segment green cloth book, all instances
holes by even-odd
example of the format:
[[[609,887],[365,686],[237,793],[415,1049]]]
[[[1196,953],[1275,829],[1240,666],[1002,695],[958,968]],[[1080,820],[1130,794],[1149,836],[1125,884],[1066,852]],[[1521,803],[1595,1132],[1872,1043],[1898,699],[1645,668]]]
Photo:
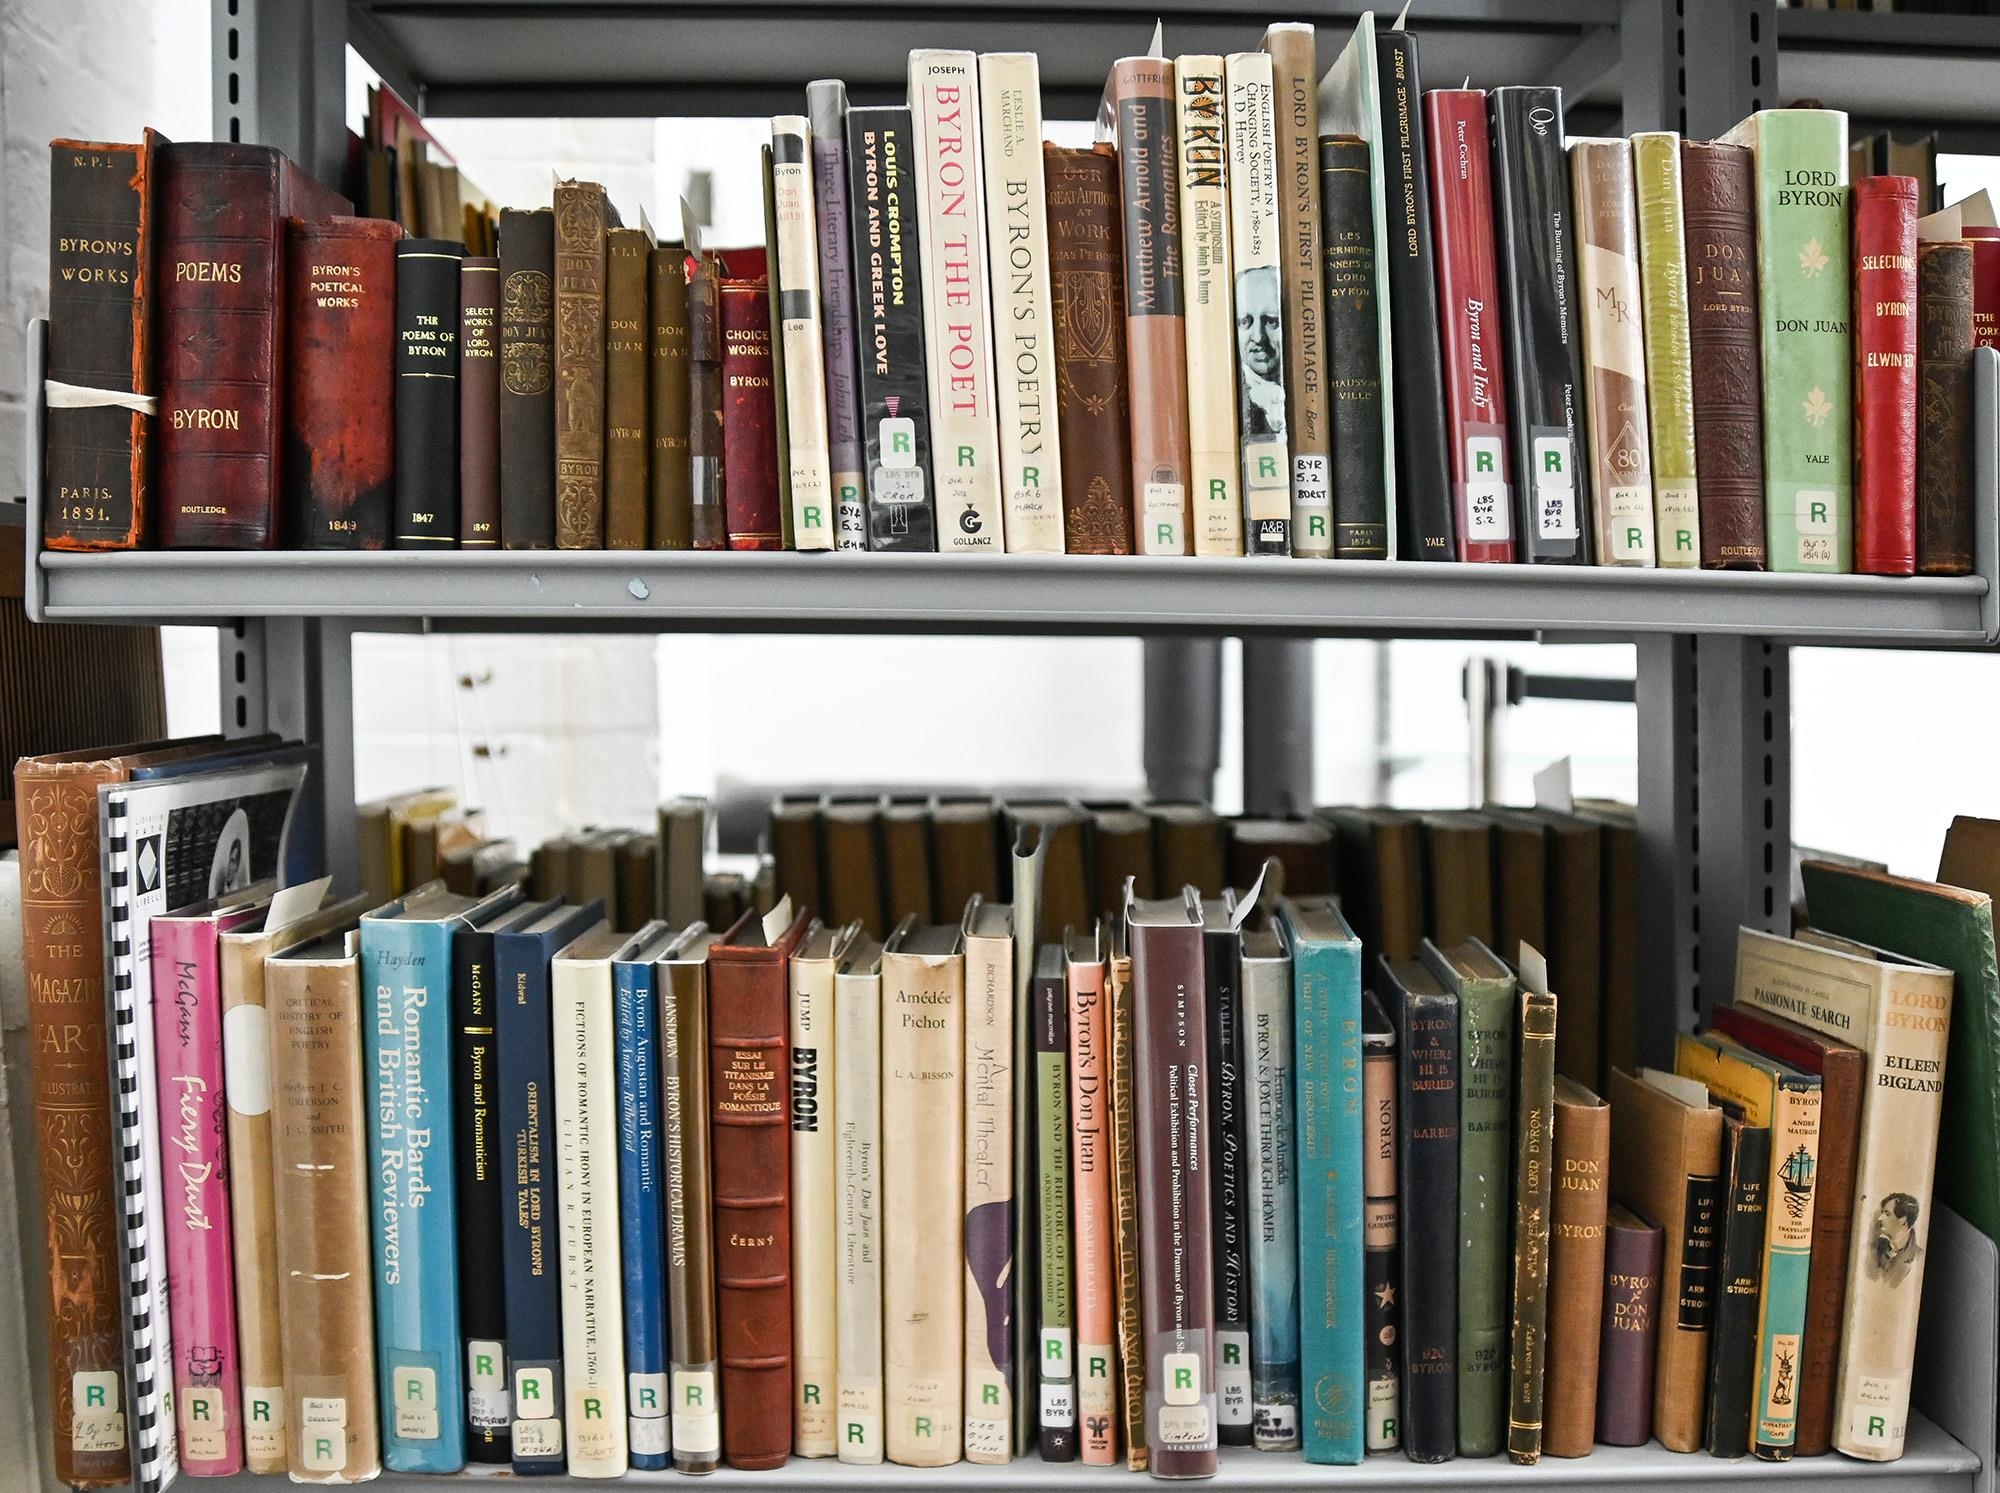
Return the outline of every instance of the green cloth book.
[[[1671,132],[1644,132],[1631,136],[1640,252],[1644,340],[1654,491],[1657,565],[1663,568],[1696,568],[1701,563],[1685,227],[1680,164],[1680,136]]]

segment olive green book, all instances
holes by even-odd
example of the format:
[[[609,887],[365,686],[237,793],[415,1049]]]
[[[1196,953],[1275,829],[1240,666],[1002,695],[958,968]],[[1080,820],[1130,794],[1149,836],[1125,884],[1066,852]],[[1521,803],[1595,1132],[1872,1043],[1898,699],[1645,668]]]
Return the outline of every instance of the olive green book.
[[[1701,552],[1698,511],[1686,243],[1680,160],[1680,136],[1672,132],[1643,132],[1631,136],[1639,234],[1643,332],[1653,468],[1657,565],[1663,568],[1699,568]]]

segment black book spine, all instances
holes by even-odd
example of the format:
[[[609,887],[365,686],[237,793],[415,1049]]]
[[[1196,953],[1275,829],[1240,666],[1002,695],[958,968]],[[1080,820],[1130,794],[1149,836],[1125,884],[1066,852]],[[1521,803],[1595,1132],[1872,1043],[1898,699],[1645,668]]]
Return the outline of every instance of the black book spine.
[[[1771,1138],[1768,1127],[1732,1124],[1727,1127],[1731,1153],[1726,1162],[1727,1190],[1720,1277],[1711,1338],[1706,1449],[1716,1457],[1737,1458],[1749,1455],[1754,1418],[1753,1390],[1758,1353]]]
[[[1319,139],[1325,320],[1329,356],[1335,558],[1378,559],[1387,557],[1387,507],[1384,481],[1385,457],[1381,403],[1380,330],[1369,146],[1356,136],[1330,136]]]
[[[1563,103],[1560,88],[1503,86],[1488,95],[1494,158],[1494,192],[1505,332],[1517,533],[1521,557],[1532,562],[1580,564],[1591,558],[1589,462],[1577,458],[1585,450],[1580,308],[1577,303],[1575,223],[1563,129]]]
[[[1392,380],[1395,418],[1398,555],[1402,559],[1451,560],[1456,554],[1451,506],[1437,297],[1416,38],[1401,31],[1379,31],[1377,41],[1386,201],[1390,206],[1386,259],[1391,321],[1396,330]]]
[[[499,240],[501,381],[499,426],[502,543],[509,549],[552,549],[555,541],[555,493],[553,313],[554,232],[552,211],[505,209],[501,215]]]
[[[1247,1142],[1241,1060],[1242,993],[1239,934],[1233,929],[1208,929],[1203,936],[1208,1003],[1207,1055],[1210,1069],[1211,1251],[1215,1301],[1215,1353],[1219,1443],[1227,1445],[1251,1445],[1253,1428],[1249,1341],[1251,1305],[1248,1263]]]
[[[395,441],[395,546],[399,548],[455,548],[458,540],[459,451],[458,329],[460,316],[459,285],[463,246],[446,239],[405,239],[397,245]]]
[[[467,1394],[467,1457],[473,1463],[505,1465],[511,1460],[509,1371],[506,1355],[505,1271],[501,1252],[503,1151],[499,1143],[495,939],[491,931],[460,929],[452,939],[454,1056],[453,1092],[461,1328],[464,1341]]]
[[[847,125],[862,423],[864,429],[868,549],[931,552],[937,549],[931,490],[931,464],[918,233],[920,213],[915,134],[910,110],[905,107],[850,108]]]
[[[1405,994],[1398,1009],[1400,1190],[1402,1199],[1403,1439],[1410,1460],[1435,1463],[1455,1456],[1457,1448],[1457,1308],[1459,1133],[1459,1027],[1456,996]]]

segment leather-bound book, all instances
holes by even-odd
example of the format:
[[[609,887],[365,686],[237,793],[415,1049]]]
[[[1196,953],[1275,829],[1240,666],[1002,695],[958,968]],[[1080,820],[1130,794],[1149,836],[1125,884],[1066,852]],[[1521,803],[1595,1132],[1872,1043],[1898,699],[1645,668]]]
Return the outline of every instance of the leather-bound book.
[[[1515,1116],[1514,1239],[1507,1444],[1510,1460],[1519,1465],[1535,1465],[1543,1449],[1549,1346],[1551,1216],[1554,1182],[1555,1043],[1558,999],[1546,989],[1546,972],[1524,951],[1520,1014],[1520,1064]]]
[[[710,1118],[723,1455],[731,1466],[748,1471],[782,1466],[792,1450],[792,1337],[789,1165],[788,960],[811,924],[809,913],[790,916],[790,903],[782,900],[773,914],[744,913],[709,951]]]
[[[1065,548],[1072,554],[1129,554],[1132,550],[1131,460],[1125,338],[1121,334],[1124,268],[1117,157],[1109,146],[1073,149],[1044,144],[1044,158],[1058,399],[1058,435],[1063,476]]]
[[[2000,346],[2000,226],[1960,224],[1960,233],[1973,247],[1974,271],[1974,326],[1976,343],[1981,346]]]
[[[837,549],[867,548],[864,460],[860,400],[853,236],[850,216],[846,118],[848,109],[845,85],[837,79],[811,81],[806,92],[814,197],[830,465]]]
[[[676,243],[654,246],[648,254],[649,382],[649,539],[654,549],[685,549],[690,548],[689,385],[686,247]]]
[[[1152,803],[1145,809],[1153,824],[1156,860],[1156,885],[1166,887],[1192,886],[1204,896],[1219,896],[1228,879],[1228,842],[1226,825],[1209,805],[1197,803]]]
[[[662,1127],[667,1182],[664,1220],[668,1242],[665,1290],[669,1326],[673,1466],[681,1472],[705,1473],[719,1466],[721,1445],[717,1390],[717,1347],[709,1092],[708,954],[717,936],[698,922],[684,929],[658,963]]]
[[[157,267],[160,405],[156,419],[160,541],[167,548],[272,549],[280,540],[280,460],[285,391],[284,224],[288,217],[311,223],[349,211],[349,205],[271,147],[229,143],[164,144],[159,151],[161,242]]]
[[[1335,827],[1338,880],[1344,906],[1363,945],[1365,967],[1373,969],[1375,958],[1414,959],[1425,932],[1424,834],[1417,814],[1385,808],[1337,808],[1318,812]]]
[[[821,849],[821,917],[834,927],[857,921],[872,936],[885,936],[902,910],[885,917],[882,899],[884,885],[882,823],[884,804],[877,796],[829,800],[818,813],[818,832]]]
[[[1312,819],[1238,819],[1227,821],[1229,844],[1228,881],[1233,886],[1246,889],[1254,884],[1267,859],[1276,859],[1284,870],[1284,894],[1294,896],[1329,894],[1337,890],[1335,847],[1331,829]]]
[[[936,922],[939,916],[960,916],[964,910],[963,902],[936,915],[933,909],[933,878],[930,849],[928,799],[892,800],[884,806],[881,821],[883,899],[887,921],[892,923],[907,915],[914,915],[921,926]]]
[[[1132,879],[1136,895],[1149,898],[1157,895],[1153,827],[1144,809],[1132,804],[1086,805],[1092,817],[1091,836],[1094,904],[1100,915],[1111,918],[1122,905],[1127,879]]]
[[[1004,805],[1011,843],[1019,845],[1025,827],[1030,836],[1038,834],[1049,842],[1043,869],[1039,901],[1041,926],[1047,929],[1088,928],[1093,920],[1090,862],[1091,817],[1075,803],[1057,801],[1015,801]],[[1018,902],[1021,890],[1016,886],[1013,894]]]
[[[500,261],[493,257],[467,257],[460,266],[459,383],[459,544],[461,548],[497,548],[501,542],[502,522],[499,480],[499,324]]]
[[[1337,558],[1384,558],[1389,554],[1387,508],[1384,486],[1385,459],[1379,324],[1382,310],[1376,295],[1377,273],[1369,143],[1357,136],[1325,136],[1318,140],[1322,239],[1325,263],[1324,312],[1328,367],[1327,388],[1332,449],[1333,552]]]
[[[1919,419],[1916,455],[1916,569],[1931,575],[1969,575],[1973,562],[1971,355],[1974,344],[1972,328],[1972,248],[1964,242],[1926,242],[1918,247],[1917,274]]]
[[[1769,1127],[1749,1125],[1733,1114],[1724,1118],[1724,1204],[1717,1300],[1710,1355],[1705,1447],[1712,1456],[1742,1458],[1751,1450],[1751,1427],[1756,1418],[1752,1402],[1758,1347],[1758,1323],[1763,1284],[1771,1134]]]
[[[149,129],[138,144],[105,144],[59,139],[51,142],[48,380],[76,389],[75,404],[51,402],[45,428],[47,501],[41,543],[52,550],[134,549],[151,538],[153,414],[101,397],[157,395],[154,348],[157,152],[164,139]]]
[[[1449,811],[1421,816],[1425,896],[1422,931],[1441,947],[1455,947],[1469,937],[1491,945],[1494,939],[1494,901],[1492,883],[1492,821],[1477,811]]]
[[[990,799],[934,800],[929,814],[934,877],[933,904],[944,918],[962,910],[974,894],[992,902],[1000,895],[999,865],[1000,861],[999,828],[995,807]]]
[[[1636,812],[1632,806],[1611,800],[1578,800],[1578,816],[1597,823],[1600,833],[1601,898],[1600,955],[1602,1020],[1600,1077],[1616,1067],[1635,1069],[1639,1060],[1640,996],[1638,990],[1638,837]]]
[[[391,531],[394,473],[396,322],[396,249],[403,232],[394,222],[338,216],[316,224],[288,221],[286,234],[288,318],[285,332],[288,366],[283,472],[286,537],[293,546],[310,549],[387,549]]]
[[[1604,1311],[1597,1359],[1596,1440],[1609,1446],[1640,1446],[1651,1437],[1653,1390],[1662,1288],[1664,1230],[1615,1201],[1608,1207],[1605,1230]]]
[[[711,255],[698,253],[688,283],[690,522],[690,546],[697,550],[718,550],[727,547],[722,382],[723,339],[720,302],[721,268]]]
[[[1918,387],[1919,367],[1917,182],[1909,177],[1868,176],[1853,184],[1854,370],[1855,570],[1860,573],[1909,575],[1916,570],[1918,540]]]
[[[605,298],[607,267],[607,235],[611,217],[604,188],[592,182],[561,181],[554,191],[555,530],[558,549],[602,549],[605,527],[603,472],[605,421]]]
[[[1588,817],[1537,810],[1533,814],[1549,826],[1546,871],[1548,922],[1547,958],[1551,983],[1563,999],[1563,1025],[1558,1029],[1557,1070],[1594,1089],[1602,1082],[1605,1021],[1603,979],[1603,829]]]
[[[1316,142],[1319,134],[1315,90],[1318,75],[1314,28],[1310,23],[1292,22],[1267,26],[1261,45],[1272,61],[1272,112],[1279,213],[1279,258],[1283,295],[1287,435],[1292,459],[1292,553],[1303,557],[1334,554],[1334,537],[1330,530],[1332,430],[1329,417],[1325,281],[1327,266],[1321,254],[1321,176]]]
[[[648,546],[650,432],[648,286],[651,243],[643,229],[614,227],[607,232],[604,477],[607,549],[643,549]]]
[[[1606,1227],[1610,1165],[1610,1109],[1600,1097],[1574,1080],[1558,1076],[1553,1083],[1554,1121],[1549,1228],[1547,1339],[1542,1450],[1550,1456],[1578,1457],[1590,1454],[1598,1420],[1599,1367],[1605,1287]]]
[[[1492,809],[1495,938],[1492,948],[1517,958],[1523,941],[1541,951],[1550,948],[1548,929],[1548,826],[1536,814]]]
[[[819,801],[817,794],[778,797],[771,806],[768,845],[773,861],[777,894],[790,897],[795,906],[819,911],[823,919],[829,915],[820,872]]]
[[[724,279],[720,286],[721,357],[724,497],[728,545],[731,550],[774,550],[782,547],[782,538],[773,357],[767,286],[762,280]]]
[[[395,403],[396,450],[393,537],[396,548],[432,549],[457,547],[459,524],[459,280],[464,246],[452,240],[413,238],[397,244]]]
[[[1740,146],[1683,140],[1682,179],[1689,286],[1690,337],[1703,567],[1762,570],[1766,565],[1758,291],[1754,245],[1754,165],[1748,148]]]
[[[702,919],[701,887],[710,807],[706,797],[682,796],[660,804],[657,814],[657,838],[659,859],[657,915],[680,928]],[[814,906],[803,891],[792,891],[795,905]],[[780,886],[780,895],[789,890]]]
[[[660,842],[653,834],[633,833],[618,842],[614,853],[617,894],[615,905],[614,925],[622,929],[639,930],[654,918],[659,902]]]
[[[501,383],[499,402],[500,483],[503,543],[511,550],[554,547],[554,223],[552,211],[509,209],[501,212],[499,241],[501,273],[500,328]]]

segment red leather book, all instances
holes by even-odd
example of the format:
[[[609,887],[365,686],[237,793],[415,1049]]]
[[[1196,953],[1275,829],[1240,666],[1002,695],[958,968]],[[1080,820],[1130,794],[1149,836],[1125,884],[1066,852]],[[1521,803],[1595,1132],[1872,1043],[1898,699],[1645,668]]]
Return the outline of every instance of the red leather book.
[[[161,544],[171,548],[271,549],[280,539],[281,433],[285,406],[284,220],[318,223],[352,208],[272,147],[216,142],[169,144],[160,151],[162,249],[157,269],[162,397],[156,428]]]
[[[1975,344],[1979,346],[2000,346],[2000,227],[1971,226],[1961,226],[1961,237],[1972,246],[1973,270],[1973,320]]]
[[[783,1466],[792,1448],[792,1319],[789,1202],[789,960],[811,922],[803,911],[782,929],[753,911],[741,917],[709,951],[709,1008],[711,1159],[723,1454],[730,1465],[747,1471]]]
[[[1499,296],[1493,221],[1489,135],[1484,91],[1446,89],[1426,92],[1424,99],[1449,452],[1459,560],[1505,562],[1515,560]]]
[[[393,494],[394,456],[395,248],[403,230],[390,221],[340,216],[316,224],[288,221],[286,236],[286,400],[282,472],[286,543],[306,549],[377,550],[388,546]]]
[[[727,547],[734,550],[774,550],[782,548],[777,459],[774,375],[767,282],[760,278],[724,278],[720,287],[722,350],[723,478]]]
[[[1859,573],[1910,575],[1916,565],[1917,181],[1911,177],[1878,176],[1859,179],[1852,187],[1853,219],[1855,407],[1854,569]]]

